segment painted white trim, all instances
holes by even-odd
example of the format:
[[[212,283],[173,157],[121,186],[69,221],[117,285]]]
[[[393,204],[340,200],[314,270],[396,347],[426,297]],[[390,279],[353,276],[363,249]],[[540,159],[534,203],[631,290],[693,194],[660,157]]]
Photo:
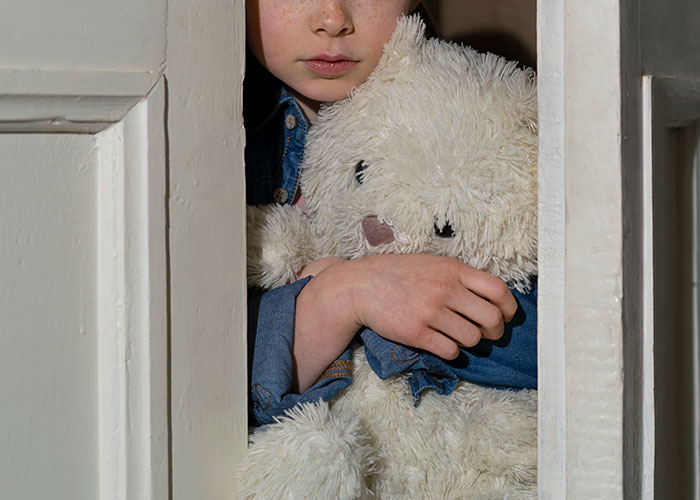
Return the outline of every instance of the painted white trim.
[[[566,431],[567,422],[566,405],[566,393],[565,306],[565,229],[566,225],[564,157],[565,147],[564,114],[565,110],[564,69],[564,3],[538,0],[538,45],[539,159],[539,228],[538,337],[538,416],[539,420],[538,449],[539,498],[543,500],[566,499],[566,472],[567,464]]]
[[[645,76],[642,81],[643,147],[643,270],[643,327],[642,338],[643,344],[642,405],[642,500],[654,500],[655,433],[654,366],[654,299],[653,246],[653,200],[652,196],[653,148],[653,127],[655,115],[655,101],[654,88],[651,77]]]
[[[0,72],[0,95],[39,95],[50,96],[54,95],[73,96],[146,96],[161,78],[162,71],[154,72],[98,71],[43,70],[33,69],[10,69],[2,68]]]
[[[132,107],[149,94],[161,77],[161,73],[147,72],[81,71],[0,70],[0,132],[29,132],[96,133],[123,119]]]
[[[234,470],[245,455],[248,441],[247,416],[246,280],[244,140],[242,112],[242,86],[245,64],[245,8],[244,1],[198,0],[194,9],[192,0],[170,0],[168,4],[167,47],[167,106],[170,201],[169,205],[171,294],[172,489],[174,500],[229,499],[234,495]]]
[[[627,168],[638,164],[634,145],[640,142],[640,137],[627,135],[639,121],[635,101],[641,96],[627,97],[626,92],[637,91],[627,75],[637,72],[629,39],[626,7],[619,2],[588,1],[538,1],[538,49],[540,144],[539,174],[540,190],[540,214],[538,347],[539,387],[539,495],[544,500],[636,497],[634,469],[638,464],[636,445],[624,441],[637,414],[625,405],[634,399],[626,389],[635,383],[633,369],[638,363],[633,341],[626,345],[626,325],[638,322],[623,313],[635,314],[642,304],[636,304],[635,273],[628,256],[635,258],[642,248],[634,248],[636,234],[625,240],[630,205],[641,193],[626,198],[625,188],[634,181]],[[627,373],[623,362],[631,360],[633,365]]]
[[[144,500],[167,499],[169,490],[168,449],[167,340],[168,330],[166,276],[166,259],[164,103],[164,85],[162,80],[148,97],[140,102],[119,122],[97,135],[99,173],[98,178],[98,387],[100,498]]]

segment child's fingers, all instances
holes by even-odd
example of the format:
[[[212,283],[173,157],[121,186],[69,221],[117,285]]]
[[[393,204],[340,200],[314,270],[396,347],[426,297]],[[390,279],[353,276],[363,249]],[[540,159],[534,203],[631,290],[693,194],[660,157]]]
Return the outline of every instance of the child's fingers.
[[[413,346],[430,352],[444,359],[455,359],[460,353],[458,344],[453,340],[442,333],[430,328],[425,328],[419,338],[414,339]]]
[[[515,314],[518,306],[516,301],[505,282],[484,272],[475,269],[468,266],[464,266],[463,271],[460,275],[460,280],[463,286],[472,292],[495,305],[501,311],[503,319],[507,322],[511,320]]]
[[[432,322],[431,327],[441,333],[450,338],[458,344],[464,347],[471,347],[477,344],[482,338],[482,332],[479,327],[461,315],[449,309],[444,309],[444,312]]]
[[[502,336],[504,329],[504,314],[499,307],[478,295],[475,294],[470,291],[465,291],[465,293],[455,295],[450,298],[447,305],[451,310],[467,319],[474,324],[479,334],[488,339],[495,340]]]
[[[511,320],[517,308],[517,303],[505,283],[499,279],[477,270],[455,259],[418,254],[410,255],[382,255],[356,260],[350,264],[356,271],[348,275],[348,279],[356,282],[359,288],[355,289],[352,301],[354,313],[358,324],[366,325],[387,339],[426,350],[446,359],[452,359],[458,355],[458,345],[468,347],[476,345],[482,338],[497,339],[503,335],[504,321]]]

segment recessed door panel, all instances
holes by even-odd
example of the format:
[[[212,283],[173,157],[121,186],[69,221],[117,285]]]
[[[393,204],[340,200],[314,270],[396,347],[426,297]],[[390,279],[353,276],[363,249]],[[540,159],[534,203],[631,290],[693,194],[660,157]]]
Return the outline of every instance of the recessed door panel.
[[[96,198],[97,164],[94,135],[32,134],[0,134],[0,304],[0,329],[3,347],[0,352],[0,443],[5,450],[0,455],[0,480],[4,498],[23,499],[38,498],[95,499],[98,487],[97,445],[98,435],[97,403],[96,232]]]

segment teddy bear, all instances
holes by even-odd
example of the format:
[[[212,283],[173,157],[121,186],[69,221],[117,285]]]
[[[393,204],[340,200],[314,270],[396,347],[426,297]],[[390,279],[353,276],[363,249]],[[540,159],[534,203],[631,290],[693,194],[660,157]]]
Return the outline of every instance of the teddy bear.
[[[307,207],[306,213],[293,206],[248,207],[248,284],[270,289],[293,281],[304,264],[324,256],[355,258],[383,253],[429,253],[453,257],[505,280],[514,290],[527,294],[537,275],[537,93],[534,73],[502,58],[445,41],[425,38],[423,22],[416,16],[401,17],[375,71],[345,99],[323,108],[308,136],[300,183]],[[459,499],[537,499],[537,390],[502,390],[460,380],[449,395],[426,390],[417,406],[404,374],[381,380],[374,372],[361,345],[354,348],[352,384],[331,402],[320,401],[295,407],[282,418],[251,433],[248,455],[237,472],[238,494],[242,499]]]

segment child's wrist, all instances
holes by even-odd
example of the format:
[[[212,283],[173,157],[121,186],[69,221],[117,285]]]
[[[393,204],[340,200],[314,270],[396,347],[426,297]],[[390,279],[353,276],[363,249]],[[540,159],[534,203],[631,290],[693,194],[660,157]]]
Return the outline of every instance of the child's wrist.
[[[365,317],[367,308],[366,304],[368,300],[372,300],[373,286],[371,279],[371,273],[367,271],[366,258],[346,261],[342,266],[342,277],[345,288],[344,292],[351,317],[351,319],[355,326],[355,331],[366,325]]]
[[[304,306],[312,308],[314,312],[313,318],[309,318],[322,331],[335,333],[348,338],[348,343],[362,324],[357,322],[353,305],[354,289],[357,285],[353,283],[352,266],[348,267],[352,261],[341,260],[325,268],[315,276],[305,287],[298,298]]]

